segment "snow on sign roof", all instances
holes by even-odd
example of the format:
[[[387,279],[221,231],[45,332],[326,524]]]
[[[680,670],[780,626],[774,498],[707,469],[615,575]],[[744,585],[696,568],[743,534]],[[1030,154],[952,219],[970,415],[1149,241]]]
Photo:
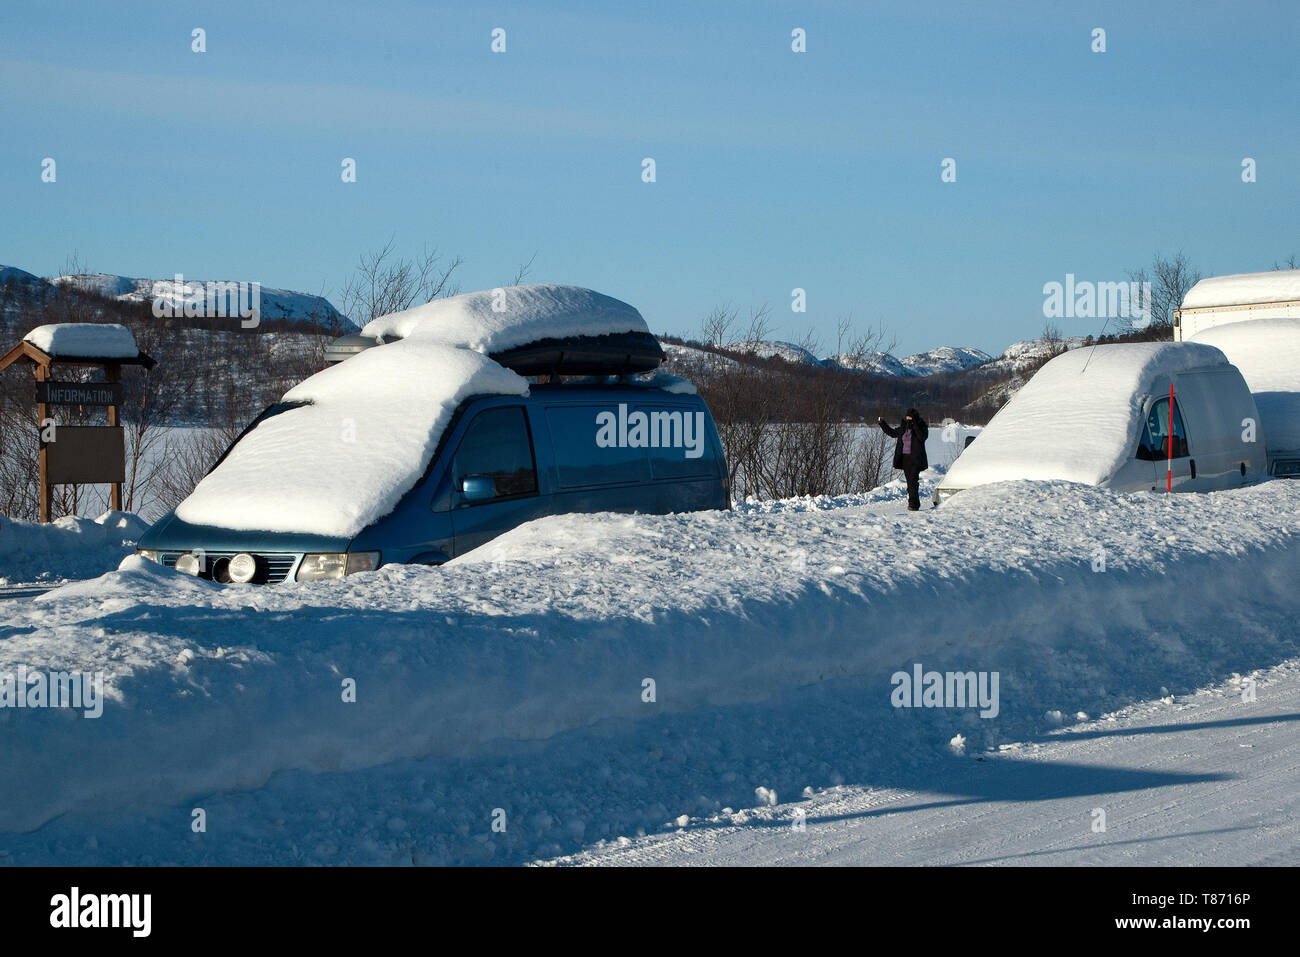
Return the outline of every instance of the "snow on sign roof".
[[[437,300],[403,311],[379,317],[364,325],[362,335],[390,338],[419,338],[463,346],[484,354],[516,348],[544,339],[615,334],[650,331],[640,313],[629,304],[586,288],[565,285],[535,284],[475,292]]]
[[[1015,479],[1060,479],[1096,485],[1110,477],[1131,455],[1142,426],[1141,403],[1158,378],[1197,368],[1229,366],[1221,350],[1201,343],[1165,342],[1103,345],[1072,350],[1049,361],[1001,409],[970,447],[954,462],[942,485],[957,489]]]
[[[285,394],[283,402],[310,402],[268,417],[248,433],[175,511],[182,521],[228,528],[314,534],[350,538],[392,511],[419,479],[460,401],[473,394],[526,395],[528,381],[475,351],[442,343],[412,338],[367,351],[308,378]]]
[[[24,340],[52,357],[79,358],[134,359],[140,354],[132,334],[125,326],[117,324],[59,323],[39,326],[27,333]]]
[[[1182,305],[1183,309],[1254,304],[1300,300],[1300,269],[1216,276],[1200,280],[1185,295]]]
[[[1256,401],[1267,443],[1271,450],[1300,450],[1300,319],[1272,318],[1220,325],[1198,332],[1194,341],[1219,348],[1241,372]]]

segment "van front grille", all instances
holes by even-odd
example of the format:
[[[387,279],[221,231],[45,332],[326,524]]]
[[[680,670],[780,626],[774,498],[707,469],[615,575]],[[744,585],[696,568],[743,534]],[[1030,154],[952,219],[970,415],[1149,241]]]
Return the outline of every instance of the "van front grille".
[[[263,553],[249,552],[257,559],[259,568],[266,567],[264,583],[273,584],[282,582],[290,577],[302,555],[295,553]],[[210,578],[213,564],[219,560],[232,558],[238,552],[203,552],[207,567],[202,577]],[[183,552],[165,552],[160,555],[160,562],[167,567],[175,567],[176,561]],[[260,575],[255,581],[261,581]]]

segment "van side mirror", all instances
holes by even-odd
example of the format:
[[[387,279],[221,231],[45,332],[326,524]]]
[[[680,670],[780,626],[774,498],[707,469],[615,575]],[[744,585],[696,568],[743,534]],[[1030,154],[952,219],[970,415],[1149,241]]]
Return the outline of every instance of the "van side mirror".
[[[465,500],[473,502],[489,500],[497,496],[494,480],[489,476],[467,476],[461,479],[461,491]]]

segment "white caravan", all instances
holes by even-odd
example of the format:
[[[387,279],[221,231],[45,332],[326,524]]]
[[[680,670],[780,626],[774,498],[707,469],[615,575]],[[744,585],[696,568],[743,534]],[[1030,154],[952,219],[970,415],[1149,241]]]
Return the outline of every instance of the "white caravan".
[[[1175,311],[1173,319],[1175,339],[1179,341],[1200,339],[1200,333],[1212,327],[1250,320],[1277,318],[1300,318],[1300,269],[1293,269],[1212,277],[1200,280],[1185,295],[1181,308]]]
[[[1221,325],[1198,332],[1196,341],[1216,347],[1240,370],[1255,399],[1267,438],[1268,470],[1270,475],[1300,479],[1300,319],[1276,318]]]
[[[1262,478],[1265,467],[1265,441],[1256,404],[1242,376],[1219,349],[1199,343],[1152,342],[1103,345],[1074,349],[1049,361],[1003,407],[951,467],[934,493],[935,505],[962,489],[1008,480],[1066,480],[1126,491],[1166,489],[1170,444],[1170,386],[1174,389],[1172,420],[1172,482],[1174,491],[1205,491],[1240,486]]]

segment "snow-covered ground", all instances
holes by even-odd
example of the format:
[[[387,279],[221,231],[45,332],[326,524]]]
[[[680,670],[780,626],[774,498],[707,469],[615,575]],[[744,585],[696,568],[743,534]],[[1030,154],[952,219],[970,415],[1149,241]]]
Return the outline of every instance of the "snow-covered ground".
[[[147,523],[128,513],[108,511],[94,520],[68,516],[44,525],[0,517],[0,587],[33,584],[55,585],[65,581],[95,577],[113,568],[134,551],[134,544],[148,527]]]
[[[931,759],[920,769],[864,775],[870,783],[850,783],[780,797],[780,804],[691,816],[684,825],[644,836],[603,841],[583,852],[554,859],[557,864],[612,865],[881,865],[1182,866],[1294,865],[1300,861],[1300,741],[1294,725],[1300,715],[1300,661],[1294,660],[1256,675],[1256,701],[1244,702],[1238,678],[1179,696],[1171,695],[1024,739],[975,758]]]
[[[529,524],[442,568],[391,567],[328,584],[220,588],[129,558],[120,570],[5,609],[0,625],[0,676],[21,667],[103,672],[107,699],[99,719],[62,710],[0,709],[0,765],[25,769],[0,791],[0,856],[15,863],[523,863],[541,859],[682,860],[696,848],[730,861],[798,860],[776,833],[804,806],[810,860],[1144,862],[1297,862],[1294,738],[1300,567],[1291,531],[1300,517],[1300,484],[1277,481],[1231,492],[1165,497],[1050,483],[996,485],[961,493],[939,509],[906,514],[899,484],[839,501],[746,504],[731,512],[667,516],[560,516]],[[916,667],[1000,676],[996,716],[981,717],[975,708],[894,708],[895,676]],[[1257,680],[1257,702],[1240,702],[1239,675]],[[1092,807],[1108,811],[1108,832],[1090,831]],[[205,810],[206,832],[191,830],[193,808]]]

